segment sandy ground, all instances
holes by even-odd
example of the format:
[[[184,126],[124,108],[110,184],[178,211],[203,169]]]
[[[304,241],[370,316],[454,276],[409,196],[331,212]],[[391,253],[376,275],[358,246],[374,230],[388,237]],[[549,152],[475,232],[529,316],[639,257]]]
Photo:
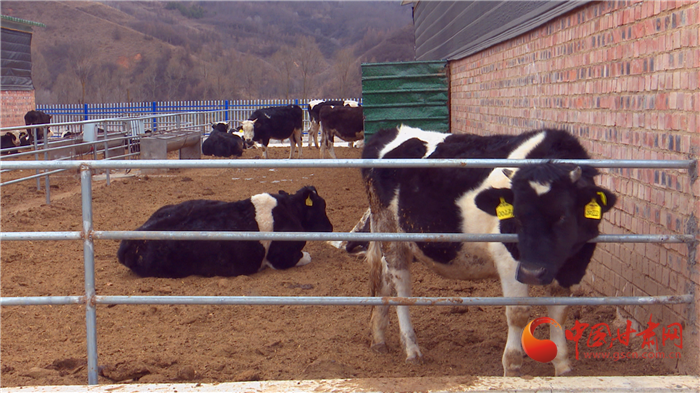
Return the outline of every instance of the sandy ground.
[[[460,377],[502,375],[501,356],[507,332],[503,307],[412,307],[412,318],[424,356],[423,364],[405,364],[393,312],[388,334],[389,354],[371,352],[368,323],[370,308],[361,306],[262,306],[100,305],[97,309],[98,347],[101,383],[127,382],[153,383],[179,381],[215,382],[257,380],[455,376]],[[110,186],[97,179],[93,184],[95,230],[134,230],[161,206],[193,199],[241,200],[261,192],[294,191],[305,185],[314,185],[327,203],[327,213],[337,232],[350,230],[366,208],[366,197],[358,169],[234,169],[172,170],[159,176],[135,173],[113,180]],[[367,268],[360,257],[351,256],[322,242],[308,242],[306,248],[314,260],[309,265],[284,271],[265,270],[252,276],[172,279],[140,278],[116,261],[117,241],[96,241],[96,292],[101,295],[368,296]],[[78,305],[2,307],[0,318],[1,387],[87,383],[84,309]],[[83,251],[81,241],[34,241],[30,242],[3,242],[0,248],[2,297],[82,295],[83,291]],[[79,181],[76,173],[64,173],[51,177],[52,203],[47,205],[34,180],[1,187],[2,231],[77,231],[81,229]],[[500,296],[497,281],[469,282],[441,278],[417,263],[412,266],[414,296]],[[574,375],[665,375],[674,373],[657,360],[573,359]],[[572,307],[573,316],[564,327],[570,329],[575,318],[591,325],[602,322],[612,325],[616,315],[613,307]],[[553,376],[553,366],[525,358],[524,375]],[[629,347],[614,346],[609,352],[638,350],[642,338],[631,338]],[[339,158],[358,158],[360,150],[336,147]],[[271,158],[287,158],[288,148],[271,148]],[[261,151],[247,150],[243,158],[258,158]],[[317,150],[305,148],[306,158],[317,158]],[[3,181],[28,173],[3,173]],[[536,307],[531,316],[544,315]]]

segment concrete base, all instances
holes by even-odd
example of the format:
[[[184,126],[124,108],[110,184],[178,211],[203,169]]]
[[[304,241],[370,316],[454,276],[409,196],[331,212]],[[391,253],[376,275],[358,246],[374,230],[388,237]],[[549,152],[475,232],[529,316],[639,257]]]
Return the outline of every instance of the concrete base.
[[[179,150],[179,159],[201,159],[201,133],[197,131],[189,131],[187,132],[174,132],[162,135],[155,135],[141,138],[140,143],[140,159],[167,159],[167,153],[175,150]],[[144,169],[140,171],[145,174],[152,173],[163,173],[168,171],[168,169]]]
[[[696,376],[653,376],[631,377],[537,377],[528,378],[464,376],[459,377],[350,379],[281,381],[263,381],[204,384],[198,382],[170,384],[131,384],[63,386],[44,386],[5,388],[0,389],[0,393],[43,393],[108,392],[191,393],[256,392],[260,393],[287,392],[299,393],[304,392],[385,392],[408,391],[433,392],[573,392],[698,392],[700,388],[700,378]]]

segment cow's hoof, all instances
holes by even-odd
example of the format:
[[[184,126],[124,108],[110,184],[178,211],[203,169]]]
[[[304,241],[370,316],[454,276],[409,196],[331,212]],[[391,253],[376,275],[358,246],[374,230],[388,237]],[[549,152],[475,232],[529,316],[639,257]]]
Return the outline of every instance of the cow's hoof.
[[[416,355],[410,356],[406,358],[406,363],[420,365],[418,364],[423,364],[423,358],[422,354],[418,354]]]
[[[388,349],[386,343],[384,342],[380,342],[382,343],[373,344],[371,347],[372,351],[379,353],[384,353],[382,354],[388,353]]]
[[[559,370],[555,370],[555,376],[559,377],[562,376],[567,376],[572,374],[573,369],[569,366],[560,371]]]
[[[504,373],[504,376],[507,377],[519,377],[521,376],[521,372],[520,368],[516,368],[518,369],[506,369]]]

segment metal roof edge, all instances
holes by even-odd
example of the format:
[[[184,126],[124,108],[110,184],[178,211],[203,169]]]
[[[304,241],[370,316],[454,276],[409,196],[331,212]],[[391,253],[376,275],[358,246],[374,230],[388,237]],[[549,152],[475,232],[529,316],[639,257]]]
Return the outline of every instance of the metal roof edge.
[[[11,24],[7,28],[13,28],[12,24],[16,24],[31,27],[46,27],[46,25],[40,22],[36,22],[23,19],[11,16],[4,15],[0,15],[0,22],[4,28],[7,21]]]

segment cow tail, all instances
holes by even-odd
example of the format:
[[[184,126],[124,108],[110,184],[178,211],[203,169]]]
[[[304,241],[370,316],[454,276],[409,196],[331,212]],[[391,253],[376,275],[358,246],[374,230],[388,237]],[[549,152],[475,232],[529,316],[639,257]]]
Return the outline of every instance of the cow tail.
[[[381,242],[375,241],[370,241],[365,257],[369,265],[370,275],[370,296],[381,296],[382,292],[383,272]]]

